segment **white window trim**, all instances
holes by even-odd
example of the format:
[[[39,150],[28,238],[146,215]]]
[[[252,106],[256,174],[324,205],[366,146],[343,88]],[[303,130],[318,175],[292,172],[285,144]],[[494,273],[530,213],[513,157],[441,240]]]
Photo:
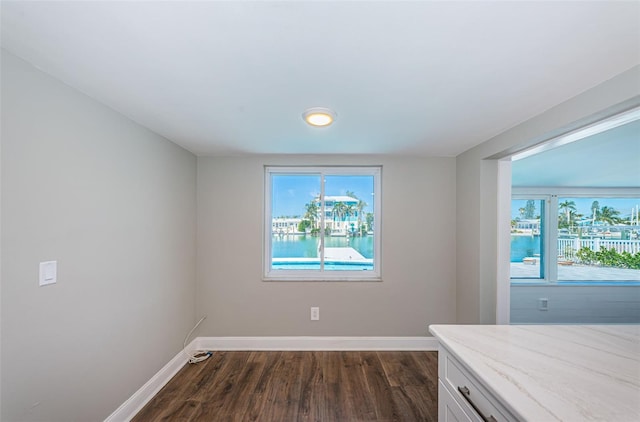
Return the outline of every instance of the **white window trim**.
[[[547,217],[543,227],[545,243],[543,247],[546,255],[544,267],[544,278],[510,278],[511,283],[532,285],[537,284],[558,284],[558,269],[557,258],[551,259],[557,256],[558,233],[557,226],[551,227],[551,221],[558,223],[558,215],[559,197],[578,198],[582,197],[613,198],[634,198],[640,196],[640,188],[581,188],[559,187],[512,187],[512,199],[532,199],[536,200],[545,199],[545,213]]]
[[[551,195],[538,193],[526,194],[517,193],[513,190],[512,195],[512,199],[521,200],[529,200],[544,201],[544,208],[545,222],[541,221],[541,233],[545,241],[542,247],[542,253],[544,257],[544,265],[542,269],[545,278],[515,278],[511,277],[511,281],[516,280],[520,282],[548,283],[550,279],[550,263],[549,254],[552,253],[550,240],[546,242],[546,239],[550,239],[551,232],[548,221],[551,217],[550,212],[552,208],[551,199]],[[557,210],[556,212],[556,220],[557,218]],[[557,245],[555,249],[557,250]]]
[[[264,223],[263,238],[263,281],[382,281],[381,234],[381,180],[382,166],[265,166],[263,195],[264,199],[263,218]],[[271,200],[272,193],[271,174],[319,174],[324,181],[324,175],[369,175],[374,177],[374,190],[375,194],[373,202],[374,222],[374,258],[372,271],[324,271],[324,246],[320,249],[321,270],[275,270],[271,268],[272,229]],[[324,207],[324,183],[321,183],[321,197],[322,207]],[[325,213],[321,211],[321,221],[324,228]],[[324,236],[320,236],[321,244],[324,245]]]

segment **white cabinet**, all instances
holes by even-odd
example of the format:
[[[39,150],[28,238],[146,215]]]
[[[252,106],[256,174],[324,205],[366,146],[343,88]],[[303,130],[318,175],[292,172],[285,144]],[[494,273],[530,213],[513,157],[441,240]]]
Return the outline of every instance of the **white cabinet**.
[[[482,384],[441,344],[439,348],[439,365],[439,401],[438,405],[439,421],[443,422],[454,421],[500,422],[517,420],[496,398],[492,396]]]
[[[437,338],[439,345],[439,420],[444,421],[585,421],[640,421],[640,408],[639,404],[640,380],[637,373],[640,366],[640,325],[547,326],[523,325],[431,325],[428,330]]]
[[[449,391],[443,382],[439,379],[438,396],[438,420],[441,422],[463,422],[472,420],[470,416],[466,414],[460,404],[457,402],[455,397]]]

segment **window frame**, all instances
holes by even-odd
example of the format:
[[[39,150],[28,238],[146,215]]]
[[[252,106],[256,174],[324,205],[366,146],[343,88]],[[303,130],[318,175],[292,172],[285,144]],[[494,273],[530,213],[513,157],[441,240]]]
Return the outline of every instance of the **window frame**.
[[[356,166],[289,166],[265,165],[264,174],[263,241],[263,281],[382,281],[381,227],[382,191],[381,186],[382,166],[378,165]],[[320,175],[321,223],[322,227],[325,227],[325,212],[324,208],[325,196],[324,187],[325,176],[373,176],[374,191],[372,204],[374,217],[373,243],[373,270],[362,271],[334,270],[324,270],[324,235],[319,236],[321,244],[320,257],[321,268],[317,270],[294,270],[272,269],[272,175],[288,175]]]
[[[540,222],[540,233],[542,237],[541,254],[541,270],[543,277],[514,277],[510,276],[511,283],[515,280],[519,283],[547,283],[553,276],[549,273],[550,267],[549,258],[551,253],[555,253],[551,250],[553,247],[553,242],[551,242],[550,237],[552,235],[549,220],[554,217],[551,211],[553,209],[552,204],[551,195],[547,194],[534,193],[528,194],[512,193],[511,200],[528,200],[543,201],[543,207],[540,211],[544,217]]]
[[[546,220],[540,229],[544,236],[543,250],[546,255],[543,271],[544,278],[515,278],[510,276],[510,285],[554,285],[565,282],[579,283],[583,280],[558,280],[558,234],[559,198],[635,198],[640,196],[640,188],[582,188],[560,187],[512,187],[511,199],[544,199],[546,208]],[[625,285],[625,280],[609,280],[613,281],[619,281],[620,285]],[[592,282],[584,280],[588,284]]]

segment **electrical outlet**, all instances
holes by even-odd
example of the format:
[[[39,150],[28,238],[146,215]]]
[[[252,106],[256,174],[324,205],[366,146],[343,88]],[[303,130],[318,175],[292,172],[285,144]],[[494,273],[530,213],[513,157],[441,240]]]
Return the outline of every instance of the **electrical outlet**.
[[[547,311],[548,309],[548,299],[546,298],[539,298],[538,301],[538,309],[541,311]]]
[[[312,321],[316,321],[320,319],[319,308],[320,307],[311,307],[310,310],[310,318]]]

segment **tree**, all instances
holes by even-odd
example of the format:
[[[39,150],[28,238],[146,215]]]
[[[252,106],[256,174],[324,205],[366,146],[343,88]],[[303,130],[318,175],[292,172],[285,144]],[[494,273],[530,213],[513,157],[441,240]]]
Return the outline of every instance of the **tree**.
[[[363,210],[368,204],[362,200],[358,200],[358,202],[356,206],[357,210],[357,221],[360,234],[362,237],[362,216]]]
[[[559,204],[559,210],[565,213],[565,221],[558,224],[561,226],[568,228],[571,226],[571,218],[572,212],[576,211],[576,205],[574,201],[566,200]]]
[[[356,207],[352,204],[344,204],[344,209],[343,220],[347,219],[350,217],[354,216],[356,212]]]
[[[334,222],[335,224],[336,219],[340,221],[340,220],[344,221],[344,217],[347,210],[346,209],[346,204],[342,202],[338,201],[339,202],[335,202],[332,208],[331,213]]]
[[[372,213],[367,213],[366,216],[366,220],[367,226],[370,231],[374,230],[374,214]]]
[[[362,234],[362,217],[363,209],[369,205],[364,201],[359,199],[355,193],[351,191],[346,191],[346,196],[353,198],[358,200],[354,210],[352,205],[349,205],[350,208],[347,210],[350,212],[349,216],[357,215],[357,226],[361,236]]]
[[[570,211],[570,219],[575,222],[576,221],[581,219],[585,216],[583,214],[579,213],[576,211]]]
[[[298,231],[301,232],[305,232],[307,228],[313,227],[312,226],[312,224],[310,220],[304,219],[300,221],[300,222],[298,225]]]
[[[619,223],[623,220],[619,217],[620,212],[616,210],[612,207],[604,206],[600,211],[598,219],[604,223],[611,224],[611,225]]]
[[[334,221],[337,219],[341,219],[343,212],[344,207],[344,203],[337,201],[339,202],[335,202],[331,210],[331,214]]]
[[[534,200],[527,200],[525,207],[525,213],[524,217],[527,219],[533,219],[535,214],[536,207],[535,202]]]
[[[597,201],[593,201],[590,210],[591,208],[592,214],[592,225],[594,225],[598,218],[600,210],[599,202],[596,200]]]
[[[351,222],[351,217],[353,217],[356,213],[356,207],[352,204],[345,204],[344,208],[343,221],[348,220],[350,224]],[[353,230],[351,232],[355,231],[356,230],[351,226]]]
[[[310,221],[313,228],[314,227],[315,227],[318,215],[319,208],[317,202],[313,201],[305,205],[305,208],[306,212],[304,216],[304,218]]]

